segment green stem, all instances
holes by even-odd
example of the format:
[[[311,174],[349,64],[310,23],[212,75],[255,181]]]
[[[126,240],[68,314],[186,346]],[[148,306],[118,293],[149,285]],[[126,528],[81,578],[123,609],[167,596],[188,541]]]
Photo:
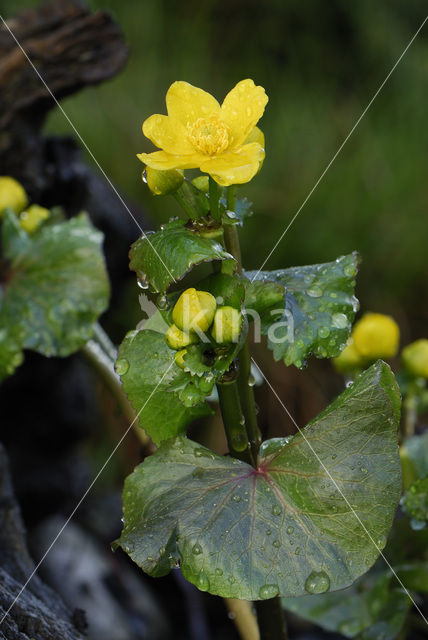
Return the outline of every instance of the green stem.
[[[180,190],[177,190],[173,195],[178,203],[182,208],[185,212],[187,214],[188,218],[194,219],[195,217],[195,213],[191,206],[190,207]]]
[[[253,387],[249,385],[251,370],[251,358],[247,339],[239,355],[239,373],[237,381],[233,383],[236,388],[228,393],[234,396],[234,421],[238,415],[240,424],[244,423],[247,439],[251,443],[247,455],[251,455],[253,467],[257,465],[257,457],[261,439],[257,418]],[[286,628],[285,618],[280,598],[276,597],[269,599],[255,602],[260,633],[260,640],[287,640],[288,636]],[[243,274],[239,238],[236,226],[227,224],[224,227],[224,240],[227,251],[233,255],[237,262],[237,271],[239,275]],[[222,397],[221,385],[218,385],[220,402],[226,434],[228,430],[227,421],[233,419],[229,414],[233,407],[231,399]],[[233,211],[235,207],[235,187],[229,187],[227,193],[227,208]],[[222,408],[226,400],[226,411]],[[231,449],[232,456],[243,458],[234,454]]]
[[[223,421],[228,443],[229,451],[232,456],[248,463],[254,466],[254,461],[248,440],[245,424],[245,419],[242,413],[237,383],[236,379],[235,381],[222,384],[218,383],[217,388]]]
[[[214,220],[220,220],[219,201],[220,197],[219,186],[215,180],[209,176],[209,191],[210,209],[211,215]]]
[[[281,600],[278,596],[274,598],[266,600],[256,601],[255,605],[260,632],[260,636],[261,640],[288,640],[288,635]]]
[[[248,437],[251,445],[253,456],[256,461],[261,441],[261,434],[258,426],[256,406],[253,387],[250,386],[251,366],[251,357],[247,338],[239,354],[239,368],[238,385],[242,409],[244,415]],[[224,230],[224,238],[227,251],[233,255],[237,261],[237,272],[242,276],[242,262],[238,232],[235,225],[225,225]],[[234,207],[234,191],[231,197],[229,189],[228,192],[228,207]]]

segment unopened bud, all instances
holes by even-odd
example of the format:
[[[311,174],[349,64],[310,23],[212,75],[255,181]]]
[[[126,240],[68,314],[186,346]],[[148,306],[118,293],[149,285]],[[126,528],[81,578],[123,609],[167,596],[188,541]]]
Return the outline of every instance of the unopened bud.
[[[173,323],[168,329],[165,335],[167,343],[172,349],[181,349],[197,341],[197,336],[189,334],[190,333],[182,331]]]
[[[212,324],[217,305],[215,297],[209,293],[204,291],[198,291],[193,288],[189,288],[182,293],[174,307],[172,315],[174,322],[182,331],[189,332],[205,332]]]
[[[420,339],[404,347],[402,354],[402,358],[403,364],[408,373],[416,377],[428,379],[428,339]]]
[[[352,336],[356,350],[363,356],[370,359],[394,357],[398,351],[400,334],[398,325],[392,317],[383,314],[373,313],[366,313],[355,325],[352,332]]]
[[[217,309],[215,316],[211,333],[215,341],[220,344],[226,344],[238,341],[240,333],[241,333],[242,319],[241,313],[233,307],[229,306],[225,306]]]
[[[38,227],[42,224],[42,222],[48,218],[51,212],[47,209],[38,205],[31,205],[28,209],[22,212],[19,217],[19,222],[21,227],[26,231],[31,234],[35,232]]]
[[[183,171],[175,169],[167,170],[158,170],[147,166],[145,171],[147,184],[149,188],[154,195],[166,195],[174,193],[182,184],[184,180],[184,176]]]
[[[178,351],[177,351],[174,358],[176,365],[182,369],[186,368],[185,367],[184,361],[184,357],[187,352],[187,348],[185,348]]]
[[[7,208],[9,208],[18,214],[27,206],[28,202],[27,194],[21,184],[12,177],[4,176],[0,176],[0,218],[3,211]]]

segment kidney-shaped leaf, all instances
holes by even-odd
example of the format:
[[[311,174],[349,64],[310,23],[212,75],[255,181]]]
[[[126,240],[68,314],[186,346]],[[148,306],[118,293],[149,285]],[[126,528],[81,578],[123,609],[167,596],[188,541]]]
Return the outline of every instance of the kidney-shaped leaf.
[[[217,260],[229,260],[233,261],[233,257],[225,251],[219,242],[213,238],[205,237],[196,231],[186,227],[183,220],[175,220],[163,226],[159,232],[152,233],[140,238],[131,246],[130,255],[130,268],[135,271],[143,287],[147,286],[156,292],[166,292],[170,285],[179,280],[193,267],[201,263]]]
[[[6,260],[2,270],[2,285],[0,289],[0,328],[9,334],[9,351],[16,352],[8,366],[2,367],[6,373],[13,363],[21,358],[17,347],[32,349],[47,356],[66,356],[82,347],[91,336],[94,323],[107,306],[109,293],[109,285],[101,248],[102,234],[94,229],[86,215],[82,214],[70,220],[44,226],[31,236],[19,228],[16,216],[12,213],[3,219],[3,250]]]
[[[399,498],[401,480],[397,441],[397,404],[398,390],[388,366],[379,361],[365,372],[324,412],[291,439],[274,439],[264,443],[257,469],[237,460],[219,456],[189,440],[180,438],[165,443],[127,478],[124,490],[124,528],[119,544],[143,570],[154,576],[164,575],[175,565],[180,564],[184,576],[200,588],[221,596],[253,600],[268,598],[278,595],[291,596],[341,589],[351,584],[373,564],[385,542]]]
[[[252,299],[258,299],[256,310],[260,312],[262,333],[268,336],[268,345],[277,361],[283,359],[286,365],[294,364],[301,368],[306,358],[312,354],[319,358],[338,356],[344,348],[351,329],[351,325],[359,303],[354,295],[355,279],[358,268],[359,258],[357,253],[339,257],[335,262],[291,268],[268,272],[245,272],[249,281],[246,286],[246,305],[248,309]],[[272,283],[284,286],[285,292],[282,301],[278,302],[279,291],[275,292]],[[265,284],[266,292],[260,286],[261,282]]]

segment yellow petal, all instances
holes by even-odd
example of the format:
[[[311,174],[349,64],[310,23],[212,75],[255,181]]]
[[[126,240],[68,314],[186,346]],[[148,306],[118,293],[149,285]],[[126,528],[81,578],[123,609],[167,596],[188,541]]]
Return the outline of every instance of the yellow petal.
[[[170,154],[190,154],[194,153],[194,148],[187,139],[187,131],[183,124],[178,120],[164,115],[155,114],[146,119],[143,125],[143,133],[149,139],[159,148],[164,150]]]
[[[245,145],[246,144],[253,142],[255,142],[259,143],[265,150],[265,137],[263,133],[260,128],[256,127],[254,127],[254,128],[249,135],[245,141]]]
[[[252,79],[247,79],[238,83],[228,94],[222,104],[220,114],[221,119],[228,125],[231,131],[233,139],[232,145],[235,147],[243,143],[248,137],[263,114],[268,98],[263,87],[255,85]]]
[[[229,186],[233,184],[241,184],[250,181],[258,171],[260,163],[263,159],[265,154],[263,149],[260,144],[255,142],[245,145],[233,151],[224,153],[218,156],[205,161],[200,166],[201,171],[207,173],[219,184],[223,186]]]
[[[184,81],[177,81],[172,84],[169,89],[166,96],[166,103],[169,116],[180,121],[185,127],[188,123],[193,124],[200,116],[205,118],[212,115],[218,115],[220,110],[220,106],[216,99],[208,93]]]
[[[148,166],[158,170],[183,169],[198,168],[202,162],[207,158],[199,154],[187,155],[180,156],[166,153],[165,151],[158,151],[149,154],[145,153],[137,154],[137,156],[142,162]]]

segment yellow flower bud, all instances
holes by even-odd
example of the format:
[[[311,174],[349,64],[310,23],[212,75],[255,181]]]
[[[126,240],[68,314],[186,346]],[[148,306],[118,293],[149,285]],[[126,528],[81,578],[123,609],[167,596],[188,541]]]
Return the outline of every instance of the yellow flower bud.
[[[400,333],[397,323],[389,316],[376,313],[366,313],[355,325],[352,334],[356,350],[363,356],[370,359],[383,358],[390,358],[396,355],[398,350]]]
[[[342,373],[349,373],[354,371],[363,367],[366,361],[356,349],[352,339],[349,339],[345,348],[338,357],[332,359],[333,365],[337,372]]]
[[[428,379],[428,339],[420,339],[404,347],[402,354],[402,360],[405,368],[412,376]]]
[[[233,307],[229,306],[225,306],[217,309],[215,316],[211,333],[215,341],[220,344],[226,344],[238,341],[241,330],[242,322],[241,313]]]
[[[168,345],[173,349],[181,349],[197,341],[197,336],[191,335],[187,332],[182,331],[173,323],[168,329],[165,335]]]
[[[186,368],[185,367],[184,360],[184,356],[187,352],[187,348],[185,348],[178,351],[176,353],[174,359],[175,359],[175,363],[182,369]]]
[[[19,217],[20,226],[26,231],[31,234],[40,226],[43,221],[48,218],[50,214],[49,210],[38,205],[31,205],[28,209],[22,212]]]
[[[150,167],[146,167],[146,179],[148,187],[154,195],[166,195],[174,193],[182,184],[184,180],[184,176],[183,171],[175,169],[167,170],[158,170]]]
[[[28,205],[28,197],[22,185],[13,178],[6,176],[0,176],[0,218],[4,209],[9,208],[13,210],[17,215]]]
[[[216,299],[210,293],[203,291],[198,291],[193,288],[189,288],[182,293],[174,307],[172,315],[174,323],[183,331],[187,332],[196,331],[200,331],[205,332],[211,325],[213,321],[216,308]]]
[[[195,178],[192,180],[192,184],[198,189],[203,192],[208,193],[209,189],[209,177],[205,175],[206,176],[199,176]]]

